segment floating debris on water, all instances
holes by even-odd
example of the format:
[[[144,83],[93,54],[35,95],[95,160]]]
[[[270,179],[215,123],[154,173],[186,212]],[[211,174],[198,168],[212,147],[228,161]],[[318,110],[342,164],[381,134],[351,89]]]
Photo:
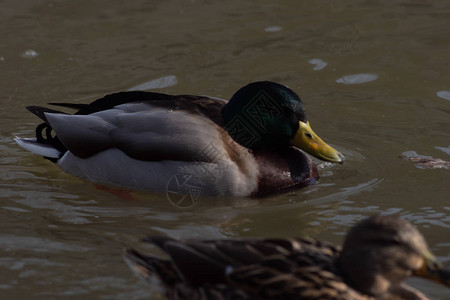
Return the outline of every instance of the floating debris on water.
[[[416,164],[414,165],[418,168],[427,169],[442,169],[440,168],[446,169],[450,169],[450,163],[449,161],[445,161],[441,159],[437,158],[426,159],[422,158],[421,158],[412,157],[408,159]]]
[[[407,151],[403,153],[402,152],[401,157],[405,158],[408,160],[413,162],[417,168],[424,169],[450,169],[450,162],[438,158],[434,158],[431,156],[420,155],[414,151]]]

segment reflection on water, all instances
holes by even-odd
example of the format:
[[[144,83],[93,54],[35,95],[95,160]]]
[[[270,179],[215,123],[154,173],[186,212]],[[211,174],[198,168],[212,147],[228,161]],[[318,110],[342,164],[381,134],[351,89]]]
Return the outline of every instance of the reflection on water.
[[[315,68],[314,66],[313,70],[318,71],[326,67],[328,63],[320,59],[315,58],[310,60],[309,59],[309,63],[315,65]]]
[[[171,75],[167,76],[166,76],[149,81],[138,85],[128,89],[128,91],[143,91],[151,89],[161,89],[169,87],[177,84],[178,82],[176,76]]]
[[[33,237],[23,237],[11,235],[4,235],[0,237],[0,241],[2,245],[6,251],[15,251],[32,249],[37,252],[60,252],[64,251],[85,252],[89,251],[89,248],[81,247],[80,246],[57,242],[46,239],[42,239]]]
[[[363,191],[369,191],[374,188],[384,180],[382,179],[373,179],[369,181],[364,183],[357,184],[356,186],[344,187],[340,188],[340,189],[341,190],[336,193],[328,195],[323,197],[317,198],[314,199],[314,202],[319,203],[329,201],[333,201],[336,199],[340,199],[340,201],[345,200],[347,200],[349,196],[353,196]]]
[[[450,146],[446,147],[437,147],[437,146],[433,148],[440,150],[449,155],[450,155]]]
[[[373,81],[379,78],[377,74],[363,73],[361,74],[357,74],[347,75],[336,80],[336,82],[346,84],[360,84]]]
[[[343,235],[354,222],[372,214],[393,214],[413,222],[426,237],[431,249],[447,266],[450,262],[450,242],[449,169],[417,169],[414,163],[399,156],[409,150],[447,161],[450,132],[449,111],[449,55],[448,46],[450,7],[446,1],[423,2],[409,1],[371,2],[358,0],[325,2],[265,1],[256,3],[235,1],[207,3],[200,1],[131,1],[119,3],[104,1],[3,1],[0,16],[7,25],[0,28],[3,41],[0,51],[1,80],[0,133],[0,227],[0,271],[5,279],[0,285],[0,294],[6,299],[80,297],[91,299],[159,299],[156,288],[135,278],[122,260],[122,251],[125,246],[144,247],[138,240],[148,235],[157,234],[180,238],[194,237],[213,238],[253,236],[311,236],[340,243]],[[25,110],[26,105],[44,105],[48,102],[89,102],[110,93],[130,89],[151,89],[172,94],[196,94],[227,98],[239,87],[256,80],[273,80],[289,86],[301,96],[318,133],[347,157],[344,165],[331,165],[317,161],[321,177],[317,184],[301,190],[261,199],[200,199],[193,208],[177,209],[164,195],[131,191],[119,193],[93,185],[63,173],[48,161],[20,149],[11,139],[15,136],[33,136],[36,118]],[[421,280],[409,281],[433,299],[448,299],[448,290]]]
[[[439,91],[435,94],[439,97],[443,99],[448,100],[450,101],[450,91]]]
[[[34,50],[30,49],[28,50],[26,50],[22,55],[22,57],[27,58],[34,58],[40,55],[39,54],[39,53]]]
[[[269,32],[277,32],[282,30],[283,28],[279,26],[269,26],[271,27],[266,27],[264,30],[264,31]]]

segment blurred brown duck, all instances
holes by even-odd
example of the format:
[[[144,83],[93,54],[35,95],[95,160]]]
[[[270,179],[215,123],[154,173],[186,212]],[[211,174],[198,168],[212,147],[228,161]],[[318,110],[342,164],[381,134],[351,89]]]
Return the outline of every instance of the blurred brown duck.
[[[170,95],[150,92],[132,91],[110,94],[89,104],[52,103],[60,106],[78,109],[73,115],[38,106],[26,107],[44,122],[36,127],[36,138],[15,138],[19,145],[54,162],[66,172],[93,182],[115,185],[133,189],[141,189],[163,192],[173,191],[182,194],[202,193],[200,196],[262,196],[287,189],[300,188],[315,182],[318,177],[318,172],[313,162],[303,151],[323,160],[335,163],[343,163],[343,155],[327,144],[313,131],[307,118],[304,106],[298,95],[286,86],[272,82],[264,81],[249,84],[238,90],[229,101],[206,96],[184,95]]]
[[[150,237],[143,240],[158,246],[170,256],[169,260],[144,255],[132,249],[126,250],[125,258],[127,262],[136,273],[148,279],[158,277],[165,288],[167,297],[172,300],[185,299],[201,300],[250,299],[352,299],[356,300],[371,299],[429,299],[419,291],[403,283],[404,279],[410,276],[419,276],[450,286],[450,270],[443,268],[430,252],[422,235],[408,222],[392,217],[384,217],[379,216],[365,219],[354,226],[347,235],[342,249],[329,243],[310,239],[197,240],[177,241],[169,238],[157,237]]]

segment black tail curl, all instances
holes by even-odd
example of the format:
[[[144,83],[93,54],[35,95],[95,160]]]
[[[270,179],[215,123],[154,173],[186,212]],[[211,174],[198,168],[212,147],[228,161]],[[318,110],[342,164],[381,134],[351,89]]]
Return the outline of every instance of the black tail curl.
[[[66,153],[67,149],[62,143],[59,139],[54,133],[52,128],[48,122],[47,117],[46,119],[45,113],[56,113],[65,114],[62,112],[58,111],[38,106],[28,106],[27,109],[35,115],[44,121],[44,123],[39,124],[36,128],[35,132],[36,136],[36,142],[43,144],[50,145],[62,153]],[[57,159],[53,158],[45,157],[46,158],[55,163]]]

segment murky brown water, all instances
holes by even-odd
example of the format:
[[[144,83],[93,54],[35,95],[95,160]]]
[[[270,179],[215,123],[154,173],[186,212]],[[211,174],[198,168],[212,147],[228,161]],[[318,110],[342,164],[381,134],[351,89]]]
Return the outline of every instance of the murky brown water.
[[[10,0],[0,2],[0,100],[0,200],[0,295],[2,299],[54,299],[69,296],[76,299],[136,299],[159,298],[155,288],[135,278],[123,262],[121,255],[124,246],[143,248],[138,239],[150,234],[162,234],[174,237],[309,236],[341,242],[343,233],[357,220],[374,213],[394,214],[412,222],[425,234],[431,248],[446,265],[450,265],[450,169],[418,169],[412,162],[398,157],[407,150],[450,161],[450,1],[444,1],[366,1],[334,1],[330,4],[322,1],[243,2],[239,1],[123,1],[119,4],[108,1],[62,1]],[[286,84],[298,92],[305,102],[311,122],[318,133],[346,155],[348,161],[342,166],[322,166],[320,183],[302,190],[259,201],[246,199],[203,199],[192,209],[177,209],[164,196],[133,192],[133,199],[126,199],[65,174],[49,162],[19,148],[12,140],[12,136],[33,136],[38,119],[25,110],[25,106],[61,101],[88,102],[109,93],[126,89],[164,76],[175,76],[159,92],[203,94],[228,98],[240,87],[251,81],[266,79]],[[450,299],[448,290],[425,281],[413,279],[408,281],[435,299]]]

